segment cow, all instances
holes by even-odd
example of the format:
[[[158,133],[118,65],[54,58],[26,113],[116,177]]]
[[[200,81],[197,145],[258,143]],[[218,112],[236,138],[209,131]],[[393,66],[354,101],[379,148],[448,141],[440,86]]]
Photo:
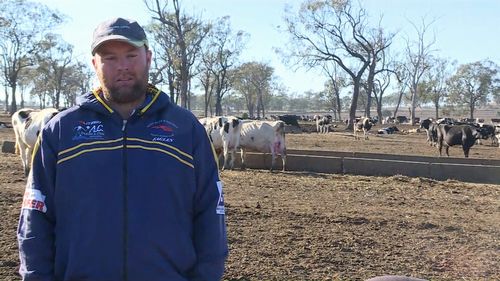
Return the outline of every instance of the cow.
[[[395,123],[395,117],[387,116],[382,122],[382,124],[386,124]]]
[[[60,111],[54,108],[48,108],[40,110],[36,110],[28,108],[24,108],[17,111],[12,115],[11,120],[15,135],[15,153],[20,155],[22,161],[25,177],[29,174],[31,163],[31,159],[34,147],[40,132],[48,121]]]
[[[218,159],[222,156],[224,160],[222,170],[225,170],[226,168],[233,169],[234,165],[236,149],[239,147],[241,126],[241,120],[236,117],[230,116],[221,116],[217,117],[211,117],[198,119],[204,126],[212,143]]]
[[[499,146],[500,148],[500,126],[497,126],[496,124],[495,129],[495,135],[497,146]]]
[[[364,117],[358,120],[354,125],[354,136],[356,140],[359,140],[361,138],[358,136],[358,132],[363,132],[364,138],[366,140],[368,140],[368,132],[372,127],[374,124],[372,120],[368,117]]]
[[[377,133],[378,134],[384,134],[382,135],[389,134],[394,134],[395,132],[399,132],[399,129],[395,126],[388,126],[390,127],[386,127],[378,130]]]
[[[423,120],[420,124],[420,128],[425,130],[426,132],[427,137],[426,141],[428,142],[430,146],[435,146],[437,142],[437,123],[433,122],[432,118],[428,118]]]
[[[494,125],[479,123],[474,124],[479,128],[479,133],[480,131],[481,138],[478,139],[478,144],[482,144],[481,141],[481,139],[485,139],[485,140],[489,138],[491,139],[491,145],[495,145],[496,143],[496,137],[495,133],[496,129]]]
[[[241,131],[240,145],[241,153],[241,158],[242,170],[246,167],[245,161],[246,151],[253,151],[267,153],[271,153],[272,161],[270,170],[272,171],[274,167],[277,155],[280,154],[282,161],[282,170],[285,171],[286,163],[285,127],[285,123],[282,121],[257,121],[243,120]]]
[[[442,148],[444,144],[446,147],[445,151],[447,156],[449,156],[448,150],[450,146],[457,145],[462,145],[464,156],[468,158],[470,149],[475,143],[477,139],[481,137],[479,130],[475,127],[470,125],[455,125],[439,124],[437,128],[437,141],[439,153],[439,157],[442,155]]]
[[[328,117],[330,116],[322,116],[316,115],[315,117],[317,132],[320,133],[328,133],[330,125],[332,119]]]
[[[285,124],[298,127],[299,129],[300,127],[298,121],[300,118],[300,116],[296,115],[279,115],[275,117],[275,120],[280,120],[284,122]]]

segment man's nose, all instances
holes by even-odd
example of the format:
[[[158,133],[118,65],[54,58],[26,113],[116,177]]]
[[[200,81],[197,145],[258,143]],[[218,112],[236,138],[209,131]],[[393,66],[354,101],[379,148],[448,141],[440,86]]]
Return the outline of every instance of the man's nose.
[[[128,58],[124,57],[123,58],[119,58],[118,63],[118,70],[128,70],[130,67],[130,60]]]

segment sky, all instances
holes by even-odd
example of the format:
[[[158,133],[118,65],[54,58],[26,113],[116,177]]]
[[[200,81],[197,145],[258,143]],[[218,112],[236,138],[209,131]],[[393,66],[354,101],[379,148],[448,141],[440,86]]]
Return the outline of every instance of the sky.
[[[400,48],[404,46],[403,38],[415,35],[411,22],[419,26],[423,19],[427,22],[433,21],[429,34],[435,34],[436,41],[433,46],[436,55],[463,64],[488,59],[500,64],[500,0],[359,0],[375,24],[382,16],[381,25],[389,32],[398,32],[394,46]],[[229,15],[233,31],[242,30],[250,34],[250,38],[242,55],[241,61],[256,61],[266,63],[273,67],[282,84],[288,88],[291,95],[301,94],[307,91],[321,91],[326,79],[313,70],[299,69],[284,65],[273,49],[284,45],[287,39],[286,34],[280,33],[277,27],[283,24],[284,9],[287,4],[297,8],[303,0],[180,0],[183,9],[190,15],[199,16],[205,20],[214,19]],[[74,54],[81,59],[90,63],[90,46],[94,27],[102,21],[114,17],[122,17],[135,19],[144,26],[150,22],[150,17],[142,0],[35,0],[66,15],[69,21],[54,31],[62,35],[63,39],[75,47]]]

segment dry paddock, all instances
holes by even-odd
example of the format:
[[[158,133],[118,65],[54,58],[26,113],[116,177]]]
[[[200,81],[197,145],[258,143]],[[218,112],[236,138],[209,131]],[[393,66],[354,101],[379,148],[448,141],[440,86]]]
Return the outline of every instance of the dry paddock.
[[[379,275],[392,274],[418,277],[433,280],[500,280],[500,185],[466,183],[455,181],[436,181],[424,178],[412,178],[396,175],[389,177],[375,177],[297,172],[270,172],[263,170],[239,170],[221,172],[224,183],[228,236],[230,249],[224,279],[229,280],[362,280]],[[2,221],[0,228],[0,280],[18,280],[17,272],[18,262],[15,232],[24,185],[20,161],[16,155],[1,153],[0,158],[0,214]],[[324,135],[303,133],[286,135],[289,148],[300,148],[320,150],[347,150],[351,147],[412,154],[436,153],[435,148],[428,147],[422,134],[401,134],[384,138],[371,135],[369,141],[354,142],[351,133],[340,130]],[[486,155],[490,159],[499,159],[498,148],[485,145],[472,148],[471,158]],[[12,137],[8,129],[0,129],[0,136],[8,139]],[[453,147],[450,151],[459,157],[458,149]]]

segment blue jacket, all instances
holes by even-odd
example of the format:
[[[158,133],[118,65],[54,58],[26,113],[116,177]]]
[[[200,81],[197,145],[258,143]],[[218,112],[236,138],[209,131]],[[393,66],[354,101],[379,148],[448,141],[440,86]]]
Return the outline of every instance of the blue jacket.
[[[18,239],[21,265],[20,273],[24,280],[90,280],[95,281],[213,280],[221,280],[228,251],[226,234],[222,188],[212,146],[203,127],[190,112],[171,103],[168,96],[150,85],[145,103],[125,121],[102,100],[97,91],[86,95],[81,103],[56,115],[45,127],[37,144],[23,202],[18,229]]]

